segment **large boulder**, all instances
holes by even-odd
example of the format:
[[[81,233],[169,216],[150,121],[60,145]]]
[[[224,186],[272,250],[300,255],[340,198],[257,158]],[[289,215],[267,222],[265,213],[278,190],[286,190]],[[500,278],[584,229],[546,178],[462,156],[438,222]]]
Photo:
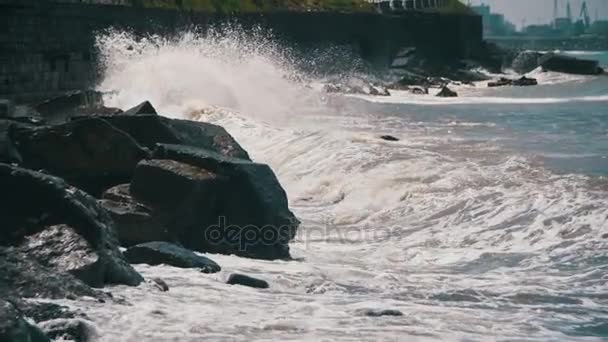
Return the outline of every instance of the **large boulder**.
[[[299,222],[289,209],[286,195],[271,169],[266,165],[239,159],[229,158],[210,151],[186,146],[168,145],[159,145],[154,154],[155,160],[143,161],[137,167],[131,185],[131,193],[136,199],[153,208],[163,220],[163,224],[176,241],[188,248],[204,252],[231,254],[264,259],[281,259],[290,257],[288,243],[295,235]]]
[[[200,269],[205,273],[214,273],[218,272],[222,269],[217,263],[210,259],[199,255],[189,250],[171,243],[166,242],[156,241],[142,244],[131,247],[124,252],[125,257],[133,264],[139,264],[158,265],[163,264],[183,268],[196,268]]]
[[[579,59],[572,57],[550,53],[549,53],[539,58],[539,63],[545,71],[552,71],[572,74],[591,75],[598,75],[604,71],[599,66],[599,62],[594,60],[589,60]]]
[[[107,190],[103,193],[102,198],[98,203],[109,212],[115,224],[115,229],[121,245],[127,247],[147,242],[158,241],[169,241],[173,240],[171,236],[163,224],[163,218],[156,215],[163,212],[155,212],[149,207],[138,201],[130,195],[129,184],[122,184]]]
[[[172,119],[156,115],[119,115],[117,116],[103,116],[103,118],[116,127],[132,136],[138,143],[150,149],[154,149],[157,143],[185,145],[202,148],[230,157],[250,160],[249,155],[223,127],[208,123],[185,120]]]
[[[23,166],[33,169],[43,169],[53,174],[61,177],[92,194],[98,194],[103,190],[116,184],[128,182],[137,163],[148,156],[148,152],[141,147],[135,140],[124,132],[114,127],[107,122],[97,118],[89,118],[55,126],[46,126],[40,127],[20,125],[14,126],[10,133],[11,138],[17,151],[21,157]]]
[[[218,222],[218,207],[226,187],[227,179],[205,169],[176,161],[163,159],[143,161],[137,166],[133,180],[130,187],[130,192],[135,199],[153,209],[153,217],[158,220],[161,226],[167,229],[169,236],[169,241],[176,241],[188,248],[205,252],[216,252],[233,253],[233,249],[225,250],[218,250],[220,244],[210,243],[205,237],[206,230]]]
[[[39,265],[32,265],[32,269],[38,267],[52,269],[59,274],[69,274],[92,286],[101,286],[105,284],[115,284],[138,285],[143,279],[126,261],[119,250],[111,218],[105,210],[99,206],[96,200],[82,191],[68,185],[62,179],[41,173],[5,164],[0,164],[0,204],[0,217],[4,217],[0,238],[0,246],[15,246],[14,264],[20,264],[20,255],[26,255],[29,262],[38,261]],[[9,249],[6,254],[13,253]]]
[[[49,342],[51,341],[39,328],[28,323],[21,315],[21,314],[10,302],[0,299],[0,342]]]
[[[123,111],[117,108],[108,108],[103,105],[103,93],[92,90],[77,90],[75,91],[69,91],[44,101],[35,105],[34,109],[44,117],[49,122],[55,124],[63,123],[69,121],[73,116],[94,115],[114,115]]]
[[[513,61],[511,65],[512,69],[516,72],[520,74],[524,74],[529,72],[535,69],[539,66],[539,60],[544,54],[534,51],[521,51],[516,57]]]

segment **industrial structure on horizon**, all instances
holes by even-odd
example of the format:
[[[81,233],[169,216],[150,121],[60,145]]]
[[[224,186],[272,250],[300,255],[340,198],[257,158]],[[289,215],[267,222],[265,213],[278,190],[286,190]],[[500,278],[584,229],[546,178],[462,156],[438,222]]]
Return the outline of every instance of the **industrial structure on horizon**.
[[[551,23],[541,24],[522,25],[521,30],[517,30],[516,25],[507,20],[503,14],[492,12],[491,7],[486,4],[472,6],[469,1],[469,7],[483,18],[484,31],[484,35],[488,37],[505,36],[519,36],[552,37],[558,38],[569,37],[575,37],[585,35],[593,35],[608,36],[608,20],[600,20],[596,10],[594,21],[590,15],[590,10],[587,4],[587,1],[583,1],[580,9],[574,9],[569,0],[553,0],[553,17]]]

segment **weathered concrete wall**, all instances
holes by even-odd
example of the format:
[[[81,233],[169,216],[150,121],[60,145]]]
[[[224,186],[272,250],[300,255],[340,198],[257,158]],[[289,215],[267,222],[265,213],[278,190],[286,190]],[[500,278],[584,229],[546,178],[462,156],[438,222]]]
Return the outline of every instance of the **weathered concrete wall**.
[[[109,27],[128,28],[137,33],[169,33],[194,25],[204,28],[227,19],[226,15],[104,5],[88,5],[37,0],[0,0],[0,98],[9,98],[19,101],[35,101],[62,92],[90,87],[96,82],[94,39],[95,32]],[[236,18],[245,28],[253,24],[261,24],[270,28],[287,42],[303,47],[323,43],[352,45],[366,58],[380,65],[388,65],[392,56],[403,46],[416,46],[439,58],[461,58],[469,56],[481,43],[482,31],[479,17],[463,15],[441,15],[430,13],[413,13],[403,16],[390,16],[371,13],[313,13],[272,12],[274,13],[240,15]]]

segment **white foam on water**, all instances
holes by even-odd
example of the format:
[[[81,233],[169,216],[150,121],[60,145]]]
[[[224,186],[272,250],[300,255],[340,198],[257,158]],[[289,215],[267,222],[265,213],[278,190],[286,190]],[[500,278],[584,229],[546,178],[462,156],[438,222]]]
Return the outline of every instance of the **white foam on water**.
[[[107,98],[108,105],[126,107],[149,99],[161,112],[174,117],[193,118],[223,125],[249,151],[254,160],[270,164],[287,191],[292,209],[303,222],[291,251],[302,261],[258,261],[231,256],[211,255],[224,269],[214,276],[170,267],[136,267],[147,277],[163,277],[172,290],[162,294],[146,286],[111,288],[115,296],[125,298],[129,304],[67,302],[83,309],[93,319],[104,341],[131,340],[167,341],[230,340],[391,340],[426,341],[504,338],[534,340],[577,340],[563,333],[593,321],[608,319],[604,306],[607,240],[603,238],[607,225],[606,185],[590,185],[587,177],[579,175],[556,175],[540,167],[533,158],[504,149],[494,140],[474,141],[459,133],[461,129],[493,129],[492,125],[444,120],[432,125],[403,117],[349,109],[347,98],[332,102],[326,94],[319,93],[294,80],[294,70],[278,46],[261,36],[249,37],[237,34],[203,36],[187,33],[174,41],[156,37],[141,41],[117,31],[101,37],[98,43],[105,60],[104,79],[99,88],[116,92]],[[269,291],[223,284],[231,272],[243,272],[270,281]],[[365,317],[361,309],[400,309],[404,317]],[[493,104],[504,100],[472,96],[464,100]],[[377,137],[385,133],[401,138],[398,142],[386,142]],[[428,102],[459,103],[454,100],[433,99]],[[423,101],[403,97],[399,102]]]

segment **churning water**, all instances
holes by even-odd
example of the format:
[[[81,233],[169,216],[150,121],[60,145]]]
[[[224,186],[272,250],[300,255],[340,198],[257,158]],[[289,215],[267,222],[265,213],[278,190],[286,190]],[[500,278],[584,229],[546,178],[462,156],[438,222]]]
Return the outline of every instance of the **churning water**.
[[[446,99],[395,92],[392,97],[330,96],[315,90],[318,81],[297,73],[288,54],[261,34],[249,38],[234,32],[204,36],[188,33],[177,39],[152,38],[137,41],[125,33],[110,33],[99,38],[105,77],[99,88],[116,92],[107,98],[108,105],[126,108],[148,99],[165,115],[207,121],[222,125],[259,161],[270,164],[288,193],[292,209],[303,222],[292,250],[299,261],[259,261],[212,254],[224,270],[212,275],[169,267],[137,266],[146,277],[163,277],[172,289],[164,294],[143,286],[138,288],[118,287],[111,289],[115,296],[125,298],[126,304],[66,303],[86,309],[102,341],[286,340],[416,341],[439,340],[599,340],[608,336],[608,125],[608,77],[582,77],[532,72],[541,81],[539,87],[491,89],[482,86],[457,88],[460,98]],[[268,280],[272,287],[267,291],[223,284],[227,275],[236,271]],[[397,309],[405,314],[400,317],[368,317],[362,313],[369,309]],[[397,142],[386,142],[377,137],[388,133],[401,139]]]

